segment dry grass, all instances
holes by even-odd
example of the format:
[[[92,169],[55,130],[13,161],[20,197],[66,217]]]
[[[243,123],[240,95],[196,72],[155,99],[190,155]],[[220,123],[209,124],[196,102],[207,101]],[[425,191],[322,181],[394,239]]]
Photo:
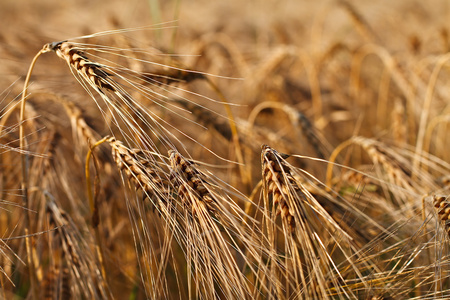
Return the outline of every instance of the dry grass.
[[[450,174],[449,136],[450,94],[448,4],[442,0],[427,2],[410,1],[363,3],[352,1],[311,2],[279,1],[204,3],[200,1],[135,1],[132,5],[113,0],[107,7],[98,4],[74,5],[45,0],[24,7],[8,0],[0,5],[0,24],[4,29],[0,35],[0,199],[0,298],[31,299],[447,299],[450,295],[449,214]],[[34,12],[15,28],[6,27],[18,10]],[[46,11],[56,12],[49,22],[39,21]]]

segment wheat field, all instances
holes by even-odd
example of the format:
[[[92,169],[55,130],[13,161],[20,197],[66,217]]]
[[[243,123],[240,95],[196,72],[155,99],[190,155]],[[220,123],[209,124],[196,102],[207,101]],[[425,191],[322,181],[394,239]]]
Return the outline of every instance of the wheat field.
[[[413,299],[450,299],[450,85],[450,3],[445,0],[356,1],[344,0],[165,1],[21,1],[2,0],[0,8],[0,299]]]

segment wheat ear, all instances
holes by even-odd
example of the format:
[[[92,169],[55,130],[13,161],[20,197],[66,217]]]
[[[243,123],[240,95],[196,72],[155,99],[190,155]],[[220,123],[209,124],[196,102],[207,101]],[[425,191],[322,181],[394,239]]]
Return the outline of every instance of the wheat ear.
[[[237,212],[238,207],[230,203],[225,191],[215,183],[211,176],[197,169],[195,165],[175,150],[169,150],[169,157],[171,168],[172,185],[180,203],[184,206],[183,212],[182,223],[186,228],[186,239],[185,244],[188,263],[194,271],[192,275],[197,285],[196,289],[209,297],[218,295],[215,289],[211,290],[210,283],[215,282],[226,297],[232,299],[250,299],[251,292],[250,287],[236,260],[236,253],[243,255],[234,236],[237,232],[241,242],[250,248],[254,247],[247,234],[240,226],[240,222],[233,217],[227,209]],[[199,263],[196,257],[200,257],[207,263]],[[249,249],[253,254],[255,249]]]
[[[169,157],[173,173],[173,177],[176,181],[175,185],[177,188],[177,192],[184,206],[191,208],[194,212],[196,206],[201,205],[209,211],[214,212],[213,203],[213,199],[205,185],[204,180],[200,178],[200,175],[192,165],[192,164],[185,159],[175,150],[169,150]],[[190,194],[194,192],[194,196]]]
[[[92,61],[80,50],[75,47],[75,45],[66,41],[56,42],[46,44],[43,49],[45,52],[54,51],[58,56],[66,61],[70,67],[71,67],[80,75],[89,82],[92,86],[97,87],[97,91],[103,93],[102,88],[106,89],[115,93],[116,89],[109,83],[109,78],[110,74],[103,70],[101,65]]]
[[[96,262],[94,256],[85,240],[70,217],[61,209],[60,209],[55,201],[49,200],[47,203],[47,211],[49,218],[49,224],[57,228],[55,235],[59,241],[58,248],[62,250],[62,256],[67,267],[63,266],[62,273],[62,294],[67,296],[74,292],[74,298],[106,299],[111,297],[108,290],[106,281],[98,271],[100,267]],[[74,284],[70,286],[71,280]]]
[[[137,189],[142,189],[145,195],[144,196],[152,199],[155,197],[166,203],[169,198],[170,192],[169,184],[165,172],[154,162],[148,159],[148,154],[146,155],[141,149],[131,149],[125,146],[122,142],[117,140],[114,138],[109,138],[107,141],[112,149],[112,154],[115,161],[120,170],[124,171],[130,181],[131,180],[137,183]]]
[[[440,220],[441,220],[447,234],[450,238],[450,196],[434,195],[432,199],[433,199],[433,204],[436,211]]]
[[[278,206],[277,214],[280,214],[282,219],[285,219],[291,231],[295,228],[295,221],[294,212],[289,210],[290,206],[287,199],[290,192],[289,187],[294,181],[288,167],[282,165],[282,163],[277,157],[275,153],[267,145],[263,145],[262,148],[263,179],[265,188],[268,195],[273,197],[273,204]]]

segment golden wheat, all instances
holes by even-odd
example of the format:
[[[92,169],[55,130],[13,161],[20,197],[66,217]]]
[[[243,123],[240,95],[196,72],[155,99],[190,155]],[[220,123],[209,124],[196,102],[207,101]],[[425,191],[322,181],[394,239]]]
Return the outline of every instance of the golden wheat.
[[[395,2],[387,11],[380,3],[362,4],[344,0],[333,3],[283,1],[254,7],[232,0],[225,5],[154,1],[121,7],[113,0],[106,14],[91,15],[103,6],[95,5],[81,14],[56,14],[50,22],[35,22],[47,3],[57,10],[61,4],[47,0],[28,4],[34,16],[21,19],[21,26],[8,26],[0,35],[0,80],[6,88],[0,96],[0,298],[101,299],[446,299],[450,296],[449,212],[448,114],[448,32],[442,0],[420,9],[407,1]],[[43,42],[41,38],[57,34],[49,28],[55,25],[78,34],[111,25],[117,29],[46,44],[32,60],[27,78],[23,78],[23,64]],[[121,24],[148,21],[148,4],[151,8],[151,20],[177,18],[181,21],[121,30]],[[0,10],[0,23],[13,22],[14,11],[23,14],[23,8],[7,0]],[[64,4],[64,8],[76,12],[86,6]],[[230,18],[226,24],[217,15],[225,12]],[[404,22],[392,24],[400,16],[407,16]],[[138,17],[130,21],[131,7]],[[40,54],[54,51],[55,57]]]
[[[116,91],[114,87],[109,83],[109,74],[103,70],[101,66],[97,63],[93,62],[87,58],[83,52],[74,45],[66,41],[60,42],[55,42],[47,44],[43,47],[43,51],[47,52],[50,51],[54,51],[58,56],[66,61],[70,67],[84,78],[94,86],[96,86],[98,91],[105,89],[111,91]]]
[[[447,196],[440,196],[434,195],[432,198],[433,205],[435,209],[439,219],[440,219],[443,226],[444,227],[447,234],[450,238],[450,206],[449,197]]]

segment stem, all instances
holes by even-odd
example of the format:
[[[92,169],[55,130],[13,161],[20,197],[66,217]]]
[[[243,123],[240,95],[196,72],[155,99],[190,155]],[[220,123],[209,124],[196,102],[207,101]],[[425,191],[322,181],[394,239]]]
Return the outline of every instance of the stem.
[[[24,83],[24,87],[22,92],[20,112],[19,134],[20,148],[23,152],[21,158],[22,179],[21,186],[23,207],[26,209],[25,214],[26,214],[24,222],[25,234],[25,240],[30,281],[33,299],[38,299],[37,280],[35,272],[34,260],[32,255],[31,242],[32,237],[28,236],[28,232],[31,221],[31,217],[29,212],[28,189],[28,171],[27,164],[28,160],[27,147],[28,147],[24,133],[25,109],[29,81],[36,62],[40,55],[49,51],[47,50],[41,49],[32,60]]]
[[[343,142],[337,147],[335,149],[330,156],[328,163],[326,175],[326,189],[327,191],[331,191],[332,180],[332,176],[334,163],[339,153],[345,148],[353,144],[353,139],[349,139],[349,140]]]
[[[251,179],[248,172],[246,172],[245,168],[245,164],[239,139],[239,136],[236,124],[233,115],[230,105],[223,94],[220,90],[217,85],[215,85],[207,76],[206,79],[208,83],[219,96],[224,105],[229,119],[229,123],[232,134],[234,144],[240,172],[243,183],[250,192],[251,190]]]
[[[87,189],[90,210],[92,215],[93,226],[95,231],[95,235],[97,244],[96,248],[103,278],[107,281],[106,273],[104,265],[103,247],[101,241],[101,237],[98,224],[99,223],[98,208],[95,200],[92,194],[90,171],[89,170],[89,162],[92,155],[92,152],[95,148],[110,138],[107,136],[100,140],[95,143],[89,150],[86,157],[85,169]]]
[[[412,178],[417,179],[419,175],[421,160],[423,155],[424,149],[423,150],[428,119],[430,114],[431,104],[434,97],[434,90],[441,70],[444,65],[450,58],[450,53],[440,57],[434,68],[429,81],[426,92],[425,98],[421,112],[419,124],[419,128],[417,136],[416,148],[415,153],[412,164],[413,165],[412,172]]]

